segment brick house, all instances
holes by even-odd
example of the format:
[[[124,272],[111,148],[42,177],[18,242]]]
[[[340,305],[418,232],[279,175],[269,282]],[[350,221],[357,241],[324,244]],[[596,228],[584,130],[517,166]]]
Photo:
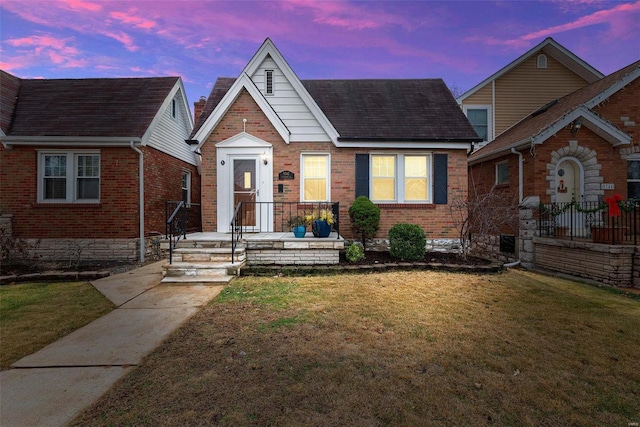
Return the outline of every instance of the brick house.
[[[192,130],[193,124],[182,81],[179,77],[144,78],[52,79],[22,79],[2,71],[0,75],[1,90],[0,144],[0,211],[5,227],[12,229],[13,237],[33,242],[40,238],[39,249],[44,258],[65,260],[78,254],[84,259],[113,259],[132,260],[144,258],[145,238],[165,232],[165,201],[185,199],[198,204],[200,196],[200,180],[195,155],[185,141]]]
[[[552,38],[547,38],[458,97],[458,102],[478,133],[483,139],[478,148],[484,145],[534,111],[552,101],[575,91],[604,77],[605,76]]]
[[[618,193],[624,199],[640,199],[640,149],[637,142],[637,124],[640,118],[640,60],[612,74],[545,105],[505,131],[492,141],[469,157],[469,176],[472,187],[471,195],[495,191],[502,200],[533,206],[543,203],[600,203]],[[532,239],[534,232],[520,229],[519,248],[528,252],[513,255],[532,265],[534,261]],[[585,220],[584,214],[577,212],[572,219],[574,233]],[[524,241],[529,241],[528,248],[524,248]],[[541,264],[538,256],[536,265]]]
[[[381,227],[376,238],[385,239],[391,226],[403,222],[418,224],[426,231],[428,239],[451,243],[458,237],[451,218],[450,205],[452,200],[467,194],[467,156],[478,137],[441,79],[392,80],[300,80],[271,41],[267,38],[237,78],[218,78],[208,99],[196,103],[196,123],[191,138],[202,158],[202,231],[228,233],[240,192],[250,193],[253,201],[265,202],[265,210],[270,203],[287,202],[304,203],[339,202],[340,234],[352,239],[347,210],[358,195],[367,195],[381,210]],[[258,221],[263,232],[273,230],[273,213],[266,212]]]

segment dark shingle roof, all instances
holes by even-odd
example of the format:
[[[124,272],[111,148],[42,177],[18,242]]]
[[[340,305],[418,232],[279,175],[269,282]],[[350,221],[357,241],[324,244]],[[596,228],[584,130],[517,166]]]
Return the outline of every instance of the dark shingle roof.
[[[6,134],[13,136],[81,136],[122,137],[142,137],[179,77],[161,77],[159,78],[112,78],[76,79],[47,79],[41,80],[21,79],[16,105],[11,125]],[[5,105],[3,97],[2,110]]]
[[[341,140],[418,141],[480,141],[475,131],[462,112],[442,79],[420,79],[390,80],[301,80],[302,84],[338,132]],[[233,78],[218,78],[206,103],[202,116],[198,119],[192,135],[196,133],[235,81]]]
[[[20,79],[4,71],[0,70],[0,129],[6,134],[10,128],[17,100],[18,92],[20,88]]]
[[[472,154],[469,158],[470,162],[480,157],[495,155],[508,149],[515,143],[526,140],[547,128],[567,114],[591,100],[619,81],[632,71],[640,66],[640,61],[637,61],[595,82],[549,104],[547,108],[543,108],[533,113],[501,134],[491,142]]]

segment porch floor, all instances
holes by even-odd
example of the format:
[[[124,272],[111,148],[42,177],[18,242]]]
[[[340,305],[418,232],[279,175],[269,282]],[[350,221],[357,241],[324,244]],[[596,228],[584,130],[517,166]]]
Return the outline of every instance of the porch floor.
[[[337,233],[333,231],[327,238],[316,238],[311,232],[307,232],[304,238],[296,238],[292,232],[272,232],[250,233],[245,232],[243,235],[242,240],[246,242],[263,242],[267,241],[272,242],[279,241],[284,242],[288,242],[292,241],[296,242],[315,241],[313,242],[324,241],[341,241],[345,239]],[[231,242],[232,237],[231,233],[212,232],[198,232],[196,233],[191,233],[186,235],[186,241],[212,241]]]

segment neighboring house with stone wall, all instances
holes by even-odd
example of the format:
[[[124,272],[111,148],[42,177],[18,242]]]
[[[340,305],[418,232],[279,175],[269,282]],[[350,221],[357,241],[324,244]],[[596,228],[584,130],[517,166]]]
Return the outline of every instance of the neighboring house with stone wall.
[[[481,147],[534,111],[552,101],[575,91],[605,76],[550,37],[546,39],[457,98],[458,102],[474,127],[483,140],[477,147]]]
[[[457,233],[451,219],[450,202],[467,194],[467,156],[478,137],[441,79],[387,80],[300,80],[271,41],[267,39],[237,78],[219,78],[207,100],[196,103],[196,124],[191,138],[202,158],[202,182],[203,230],[228,233],[238,199],[238,188],[251,195],[253,201],[262,202],[267,210],[272,202],[314,203],[339,202],[340,234],[352,239],[347,209],[359,195],[368,196],[381,210],[381,227],[376,238],[386,239],[390,226],[405,222],[421,225],[430,241],[456,242]],[[268,218],[261,231],[273,230],[273,212],[267,212],[261,218]]]
[[[44,258],[63,260],[78,256],[84,259],[107,259],[136,260],[144,256],[144,242],[146,237],[165,233],[165,201],[186,198],[188,202],[199,203],[200,183],[196,157],[185,141],[194,127],[181,77],[141,78],[45,79],[22,79],[1,70],[0,161],[0,212],[5,224],[9,220],[14,239],[40,240],[39,249]]]
[[[552,101],[525,118],[469,157],[470,196],[485,194],[493,190],[501,200],[537,207],[540,203],[601,202],[617,193],[624,199],[631,198],[640,199],[640,150],[637,129],[640,119],[640,60],[620,70],[568,95]],[[518,247],[520,252],[512,255],[530,266],[544,267],[534,257],[535,218],[521,218]],[[565,255],[556,254],[553,258],[561,261]],[[587,241],[586,248],[594,245]],[[600,252],[597,258],[603,259]]]

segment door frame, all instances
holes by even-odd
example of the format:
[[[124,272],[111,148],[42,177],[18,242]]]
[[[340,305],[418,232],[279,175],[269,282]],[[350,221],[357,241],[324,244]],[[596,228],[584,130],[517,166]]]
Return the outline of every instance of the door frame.
[[[243,132],[216,144],[217,180],[216,184],[217,192],[217,232],[230,233],[233,213],[235,209],[233,187],[234,182],[233,171],[233,160],[238,159],[252,159],[256,161],[256,187],[257,191],[256,202],[273,202],[273,167],[272,163],[273,155],[272,144],[247,133]],[[260,211],[257,210],[258,220],[255,227],[248,227],[244,232],[258,231],[269,232],[273,230],[272,212],[273,208],[272,204],[260,205]]]

